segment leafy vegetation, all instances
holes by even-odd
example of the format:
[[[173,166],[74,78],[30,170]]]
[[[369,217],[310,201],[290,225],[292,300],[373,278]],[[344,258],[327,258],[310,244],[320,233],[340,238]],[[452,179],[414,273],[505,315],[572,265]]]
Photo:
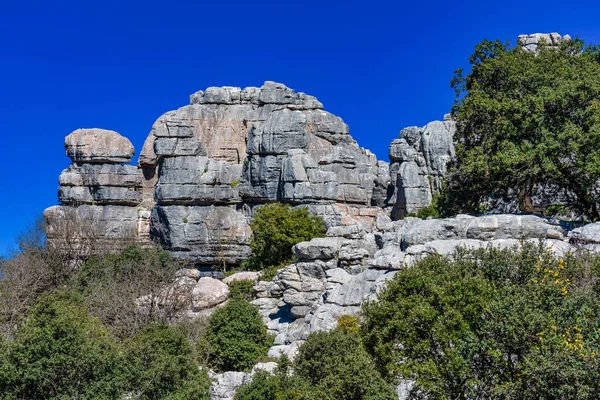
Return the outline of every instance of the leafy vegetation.
[[[251,301],[253,298],[253,289],[255,282],[251,280],[240,280],[238,281],[234,281],[229,284],[230,294],[229,293],[230,298],[240,298],[247,301]]]
[[[127,355],[131,386],[136,388],[135,393],[136,398],[145,399],[168,399],[175,400],[200,399],[208,397],[209,381],[205,371],[201,369],[197,361],[192,347],[183,331],[175,329],[167,325],[161,323],[148,326],[136,337],[128,343]]]
[[[258,209],[251,223],[253,234],[250,245],[252,252],[250,256],[243,264],[244,268],[258,270],[292,261],[293,257],[292,248],[297,243],[310,240],[316,237],[323,237],[326,232],[325,224],[322,218],[310,214],[307,208],[301,207],[292,208],[289,204],[272,203],[263,206]]]
[[[344,326],[351,329],[338,328],[330,332],[312,333],[301,347],[293,365],[284,357],[279,363],[277,372],[273,375],[260,374],[248,385],[241,388],[236,395],[236,400],[263,399],[290,399],[360,400],[365,399],[380,400],[397,399],[394,387],[383,380],[370,356],[362,345],[358,330],[353,328],[358,327],[356,318],[349,317],[343,319]],[[290,367],[293,367],[294,374],[290,375]]]
[[[217,369],[224,371],[249,371],[259,359],[266,357],[269,347],[273,344],[273,339],[267,332],[257,308],[242,298],[237,297],[230,299],[227,305],[215,311],[209,320],[210,324],[207,333],[207,340],[211,355],[212,362]]]
[[[484,204],[488,197],[497,198],[518,197],[522,211],[532,212],[530,198],[541,185],[565,196],[569,207],[596,221],[600,215],[597,204],[599,199],[595,186],[600,177],[600,70],[598,47],[585,45],[579,40],[563,42],[557,50],[541,45],[538,54],[525,52],[520,46],[511,48],[499,41],[484,40],[475,47],[475,52],[470,58],[471,72],[463,76],[463,69],[457,70],[451,86],[458,92],[453,112],[457,123],[456,144],[456,163],[451,169],[446,190],[438,208],[447,214],[485,211]]]
[[[596,255],[569,255],[560,259],[538,247],[527,245],[521,250],[482,250],[473,252],[459,251],[451,258],[431,256],[411,268],[400,271],[379,296],[379,301],[364,305],[365,322],[362,328],[367,348],[373,352],[379,370],[387,377],[400,376],[417,380],[414,397],[421,393],[432,399],[482,398],[511,399],[557,398],[566,399],[595,399],[600,387],[600,329],[600,257]]]
[[[50,399],[73,398],[89,399],[102,398],[116,398],[126,387],[126,371],[116,343],[110,336],[99,320],[90,316],[80,299],[68,292],[57,292],[43,295],[32,309],[13,341],[5,343],[3,354],[0,354],[0,385],[4,399]]]

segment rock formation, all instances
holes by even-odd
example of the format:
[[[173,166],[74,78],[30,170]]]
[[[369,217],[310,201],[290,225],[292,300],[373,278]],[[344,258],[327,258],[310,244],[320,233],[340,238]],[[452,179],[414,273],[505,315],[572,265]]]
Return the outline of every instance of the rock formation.
[[[267,82],[260,88],[211,87],[190,96],[190,105],[165,113],[155,122],[139,157],[138,167],[122,164],[132,161],[133,148],[128,140],[115,132],[97,129],[79,129],[65,139],[65,148],[74,163],[60,175],[59,200],[63,205],[46,210],[47,227],[52,238],[52,224],[63,215],[66,207],[81,214],[94,214],[94,225],[113,225],[109,232],[102,227],[100,235],[117,239],[117,230],[127,231],[141,241],[145,237],[158,242],[176,258],[186,263],[202,267],[220,267],[237,265],[249,254],[250,220],[255,209],[264,203],[278,201],[306,207],[323,217],[329,226],[361,222],[368,225],[390,202],[388,188],[390,179],[388,163],[377,160],[373,154],[357,145],[342,119],[323,110],[322,104],[312,96],[296,92],[279,83]]]
[[[392,141],[389,150],[391,180],[395,184],[393,218],[400,219],[431,204],[433,195],[441,190],[441,183],[447,172],[447,165],[455,156],[453,137],[456,131],[456,125],[447,114],[442,121],[432,121],[423,128],[415,127],[407,127],[402,130],[398,139]]]
[[[508,214],[477,217],[461,215],[454,218],[422,220],[412,216],[396,222],[380,213],[370,229],[365,229],[359,224],[328,229],[327,237],[297,244],[294,248],[294,253],[298,261],[280,270],[272,282],[258,281],[254,288],[257,298],[253,302],[261,311],[270,333],[276,335],[275,346],[270,349],[269,356],[276,357],[285,354],[293,358],[297,349],[311,332],[333,329],[341,315],[357,315],[364,300],[372,298],[399,269],[409,266],[431,254],[450,255],[458,248],[480,249],[490,246],[497,248],[521,247],[523,239],[542,244],[559,255],[577,251],[577,246],[571,243],[573,239],[586,236],[576,230],[568,237],[567,232],[558,224],[537,216]]]
[[[134,165],[123,165],[130,162],[135,152],[130,141],[116,132],[102,129],[78,129],[65,138],[65,152],[72,159],[72,164],[62,172],[59,178],[58,198],[62,205],[51,207],[45,210],[44,214],[47,236],[51,244],[63,247],[72,245],[68,242],[93,242],[98,250],[114,249],[127,242],[136,241],[143,243],[148,240],[150,211],[137,207],[142,198],[142,176]]]
[[[518,39],[518,43],[525,51],[535,53],[538,51],[539,44],[543,41],[546,46],[553,48],[557,48],[563,41],[571,40],[571,36],[567,35],[562,36],[555,32],[547,34],[539,33],[524,35],[519,35]]]

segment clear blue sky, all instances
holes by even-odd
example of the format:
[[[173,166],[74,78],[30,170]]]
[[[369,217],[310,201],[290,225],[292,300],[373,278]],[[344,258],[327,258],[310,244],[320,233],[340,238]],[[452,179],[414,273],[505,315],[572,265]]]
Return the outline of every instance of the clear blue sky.
[[[47,207],[57,203],[58,174],[70,163],[63,150],[63,137],[79,127],[98,127],[116,130],[131,139],[138,153],[155,119],[164,112],[187,104],[189,94],[213,85],[259,86],[266,80],[274,80],[317,97],[329,111],[345,119],[355,140],[387,160],[387,148],[401,128],[441,118],[450,109],[454,95],[448,84],[454,69],[465,65],[475,43],[487,37],[515,41],[518,34],[557,31],[600,44],[600,4],[597,0],[528,2],[518,1],[336,1],[149,1],[25,1],[4,1],[0,7],[0,104],[2,156],[0,171],[0,253],[4,253],[24,226]]]

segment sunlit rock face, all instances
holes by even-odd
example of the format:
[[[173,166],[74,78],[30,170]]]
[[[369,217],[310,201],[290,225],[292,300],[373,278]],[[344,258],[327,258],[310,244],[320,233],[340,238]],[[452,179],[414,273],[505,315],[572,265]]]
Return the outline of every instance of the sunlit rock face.
[[[263,204],[277,201],[305,207],[324,218],[328,226],[359,224],[369,226],[375,216],[391,206],[389,163],[377,160],[374,154],[358,146],[342,119],[323,110],[323,105],[315,98],[274,82],[267,82],[260,88],[213,87],[191,94],[189,105],[164,114],[154,123],[141,151],[137,166],[127,165],[133,156],[133,148],[128,140],[116,132],[96,129],[77,130],[66,138],[65,147],[73,162],[60,176],[59,207],[131,207],[122,230],[158,243],[182,262],[208,267],[237,265],[248,256],[251,233],[249,223],[255,209]],[[140,216],[132,228],[132,213]],[[59,213],[49,211],[49,220]]]

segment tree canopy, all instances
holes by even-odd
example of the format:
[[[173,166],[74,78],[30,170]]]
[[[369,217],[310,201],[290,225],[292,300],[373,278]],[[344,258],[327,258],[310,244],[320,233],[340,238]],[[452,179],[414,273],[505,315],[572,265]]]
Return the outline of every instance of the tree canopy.
[[[565,41],[557,48],[541,44],[537,52],[528,52],[519,46],[512,48],[499,41],[484,40],[475,47],[475,52],[470,58],[471,71],[465,75],[462,69],[456,71],[452,84],[458,96],[452,112],[457,123],[456,144],[456,161],[451,170],[444,195],[446,212],[482,212],[482,206],[488,198],[505,198],[517,195],[522,210],[526,211],[529,198],[542,188],[561,194],[570,208],[594,220],[599,217],[597,183],[600,177],[600,66],[598,49],[579,40]]]

